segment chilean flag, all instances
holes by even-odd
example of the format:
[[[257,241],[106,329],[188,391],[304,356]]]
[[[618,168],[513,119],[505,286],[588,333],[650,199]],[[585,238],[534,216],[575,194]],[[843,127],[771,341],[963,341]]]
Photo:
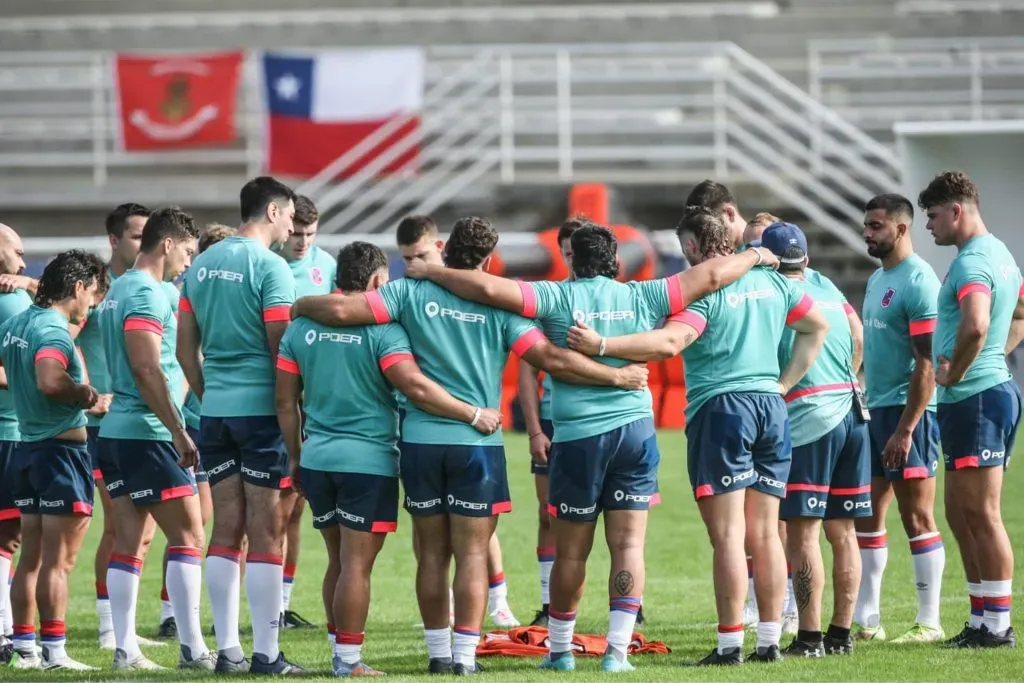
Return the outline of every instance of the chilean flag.
[[[332,51],[305,55],[264,53],[263,74],[267,109],[265,166],[268,173],[296,177],[309,177],[315,175],[394,118],[401,118],[402,122],[395,131],[339,172],[340,177],[350,176],[361,170],[402,140],[418,131],[423,103],[425,61],[423,51],[416,48]],[[420,146],[416,141],[379,168],[377,175],[414,169]]]

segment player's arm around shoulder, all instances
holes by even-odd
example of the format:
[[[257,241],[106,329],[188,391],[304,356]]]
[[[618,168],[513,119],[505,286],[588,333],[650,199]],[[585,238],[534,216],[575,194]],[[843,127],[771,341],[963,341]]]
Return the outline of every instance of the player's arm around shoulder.
[[[683,305],[734,283],[756,266],[777,267],[778,259],[770,250],[760,247],[746,249],[741,253],[711,258],[668,279],[669,286],[678,288],[678,294]]]
[[[339,292],[323,295],[302,297],[291,306],[291,319],[305,317],[320,324],[332,327],[344,327],[360,325],[379,325],[398,320],[403,302],[407,300],[411,288],[409,283],[404,278],[391,281],[373,291],[344,293]]]
[[[478,270],[453,269],[442,265],[428,264],[420,260],[416,260],[408,265],[406,276],[410,278],[431,281],[461,298],[531,318],[537,316],[537,301],[533,283],[508,279]]]
[[[626,390],[642,390],[647,387],[648,371],[645,365],[633,364],[617,367],[596,361],[589,357],[573,350],[561,348],[551,343],[535,326],[529,334],[529,344],[524,346],[518,351],[518,355],[529,364],[545,371],[560,381],[572,384],[599,386],[610,386]]]

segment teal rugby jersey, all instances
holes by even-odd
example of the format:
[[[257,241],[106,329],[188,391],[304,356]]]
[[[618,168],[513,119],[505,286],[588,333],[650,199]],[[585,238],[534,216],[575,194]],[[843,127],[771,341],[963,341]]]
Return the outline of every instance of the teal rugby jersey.
[[[33,305],[0,325],[0,351],[19,421],[20,436],[23,442],[35,442],[54,437],[70,429],[87,425],[82,406],[54,401],[43,394],[37,387],[35,366],[38,361],[48,358],[59,360],[75,383],[81,383],[84,376],[81,362],[74,350],[74,345],[68,330],[69,319],[57,311]]]
[[[701,336],[683,352],[685,379],[687,390],[686,418],[689,422],[709,398],[728,393],[776,393],[781,370],[777,356],[785,326],[802,318],[813,306],[813,300],[783,276],[766,268],[756,268],[731,285],[705,296],[691,304],[681,313],[671,317],[671,321],[687,323],[697,331]]]
[[[936,361],[940,355],[952,360],[960,317],[959,300],[973,292],[985,292],[990,294],[990,324],[984,346],[960,382],[952,387],[938,387],[938,403],[955,403],[1013,378],[1005,361],[1004,349],[1013,315],[1021,290],[1021,273],[1012,255],[1002,241],[990,234],[975,236],[963,245],[954,259],[940,288],[938,302],[938,315],[933,350]]]
[[[264,323],[289,321],[291,303],[295,301],[295,283],[290,269],[284,259],[253,238],[233,235],[212,246],[196,258],[185,277],[181,300],[181,308],[194,314],[201,333],[205,392],[201,406],[202,415],[215,417],[270,416],[275,415],[274,398],[275,374]]]
[[[374,325],[344,328],[329,328],[304,317],[292,322],[282,341],[278,361],[278,369],[301,375],[303,382],[303,408],[306,415],[305,430],[307,437],[302,447],[302,467],[320,471],[371,474],[392,477],[398,477],[398,418],[394,390],[382,373],[396,363],[413,358],[408,336],[399,324]]]
[[[337,268],[336,259],[327,252],[314,244],[302,259],[288,262],[295,281],[297,298],[309,296],[328,294],[336,289],[336,280]]]
[[[867,284],[862,312],[864,329],[864,347],[863,360],[868,408],[897,407],[906,405],[910,377],[916,365],[911,338],[917,335],[934,333],[936,327],[938,295],[940,283],[931,266],[920,256],[912,254],[890,270],[880,268],[873,273]],[[935,411],[936,401],[934,391],[927,409]]]
[[[15,442],[20,440],[17,414],[15,408],[12,390],[0,390],[0,441],[10,441]],[[0,325],[28,308],[32,303],[31,297],[23,290],[15,290],[15,292],[0,294]]]
[[[416,358],[423,372],[447,390],[452,396],[477,407],[500,408],[502,376],[510,350],[520,356],[544,337],[539,329],[523,317],[459,298],[432,282],[402,278],[388,283],[376,291],[365,294],[378,324],[392,321],[399,322],[409,335]],[[500,430],[485,436],[468,424],[428,414],[409,401],[404,407],[407,412],[403,426],[402,440],[410,443],[464,445],[502,445],[503,438]]]

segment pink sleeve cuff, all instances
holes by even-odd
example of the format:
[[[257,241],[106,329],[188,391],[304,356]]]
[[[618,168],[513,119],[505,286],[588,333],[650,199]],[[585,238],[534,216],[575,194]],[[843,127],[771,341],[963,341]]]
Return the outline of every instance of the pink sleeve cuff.
[[[58,361],[64,369],[67,369],[69,364],[69,360],[63,352],[55,348],[43,348],[37,352],[34,358],[34,362],[38,364],[41,360],[48,359],[52,359]]]
[[[263,311],[263,321],[266,323],[289,322],[290,318],[290,306],[286,305],[281,305],[268,308]]]
[[[376,291],[371,291],[363,294],[370,308],[376,324],[383,324],[391,321],[391,317],[381,295]]]
[[[534,327],[530,329],[518,338],[512,346],[511,350],[517,357],[521,357],[535,345],[545,338],[543,334],[539,329]]]
[[[914,336],[933,333],[936,329],[937,319],[935,318],[913,321],[909,322],[909,332],[910,336]]]
[[[192,313],[193,311],[190,301],[187,297],[181,296],[179,300],[179,312],[187,312]]]
[[[991,289],[983,283],[970,283],[960,288],[957,295],[958,302],[963,300],[967,296],[973,293],[982,293],[987,295],[991,295]]]
[[[698,336],[702,335],[706,327],[707,322],[705,318],[698,313],[690,310],[683,310],[683,311],[670,317],[667,321],[686,324],[696,330]]]
[[[410,361],[414,360],[413,354],[402,352],[386,354],[379,362],[379,366],[382,372],[385,372],[392,367],[404,361]]]
[[[291,374],[299,375],[300,373],[298,365],[295,361],[279,355],[277,361],[276,367],[278,369]]]
[[[848,303],[844,301],[843,305],[843,309],[847,316],[854,315],[856,312],[854,308]]]
[[[1018,295],[1020,297],[1024,297],[1024,282],[1022,282]]]
[[[151,332],[158,335],[163,335],[163,326],[159,321],[149,318],[137,317],[133,317],[125,320],[123,328],[125,332],[134,331],[138,331]]]
[[[519,286],[523,299],[522,317],[532,318],[536,317],[537,311],[537,303],[536,294],[531,283],[523,281],[516,281]]]
[[[814,302],[807,294],[804,294],[796,306],[791,309],[788,314],[785,323],[787,325],[791,325],[804,317],[813,306]]]
[[[682,311],[685,306],[683,299],[680,282],[679,275],[677,274],[666,279],[666,283],[669,306],[669,314],[673,315]]]

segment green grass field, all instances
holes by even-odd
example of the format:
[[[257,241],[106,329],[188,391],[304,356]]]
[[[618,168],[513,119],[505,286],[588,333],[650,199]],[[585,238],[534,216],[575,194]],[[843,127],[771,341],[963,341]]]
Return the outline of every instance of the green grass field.
[[[662,455],[660,482],[664,503],[652,512],[647,542],[646,636],[666,642],[674,651],[668,656],[645,655],[632,658],[638,669],[623,680],[859,680],[1020,680],[1024,675],[1024,662],[1019,651],[946,651],[930,645],[896,647],[885,643],[858,644],[854,656],[805,661],[789,660],[765,671],[763,664],[723,670],[682,668],[680,664],[702,658],[715,643],[715,617],[711,573],[711,550],[689,488],[685,467],[685,440],[679,432],[661,432],[659,439]],[[403,511],[398,533],[389,539],[375,569],[364,660],[395,678],[425,678],[426,655],[414,593],[410,525]],[[536,560],[536,509],[524,435],[512,434],[506,439],[515,512],[503,517],[499,526],[512,607],[521,621],[529,621],[539,602]],[[68,650],[73,657],[103,669],[88,676],[0,669],[0,680],[108,680],[122,677],[109,671],[111,654],[97,649],[92,561],[101,520],[95,519],[72,578]],[[883,623],[892,638],[910,626],[917,610],[910,553],[894,506],[888,521],[890,556],[883,592]],[[320,598],[320,583],[326,558],[318,533],[306,526],[292,607],[317,624],[324,624]],[[949,636],[960,631],[968,610],[962,565],[940,507],[936,512],[945,541],[947,564],[944,578],[943,625]],[[588,589],[579,611],[578,632],[603,633],[606,627],[608,552],[596,543]],[[325,679],[330,676],[330,652],[324,630],[283,632],[281,645],[290,659],[309,667]],[[164,542],[158,538],[143,573],[137,626],[141,635],[152,636],[158,624],[160,579],[159,557]],[[1024,500],[1013,494],[1024,486],[1020,467],[1012,468],[1005,483],[1004,514],[1019,563],[1024,552]],[[521,658],[486,658],[488,680],[540,680],[569,675],[534,671],[537,660]],[[173,666],[177,659],[176,642],[147,652],[159,664]],[[598,658],[579,658],[576,677],[600,677]],[[183,677],[175,670],[164,674],[123,676],[132,680],[169,680]],[[212,623],[204,598],[204,630]],[[830,610],[827,586],[825,619]],[[752,646],[752,636],[748,634],[746,650]],[[252,639],[243,639],[248,652]],[[243,624],[248,616],[243,604]]]

